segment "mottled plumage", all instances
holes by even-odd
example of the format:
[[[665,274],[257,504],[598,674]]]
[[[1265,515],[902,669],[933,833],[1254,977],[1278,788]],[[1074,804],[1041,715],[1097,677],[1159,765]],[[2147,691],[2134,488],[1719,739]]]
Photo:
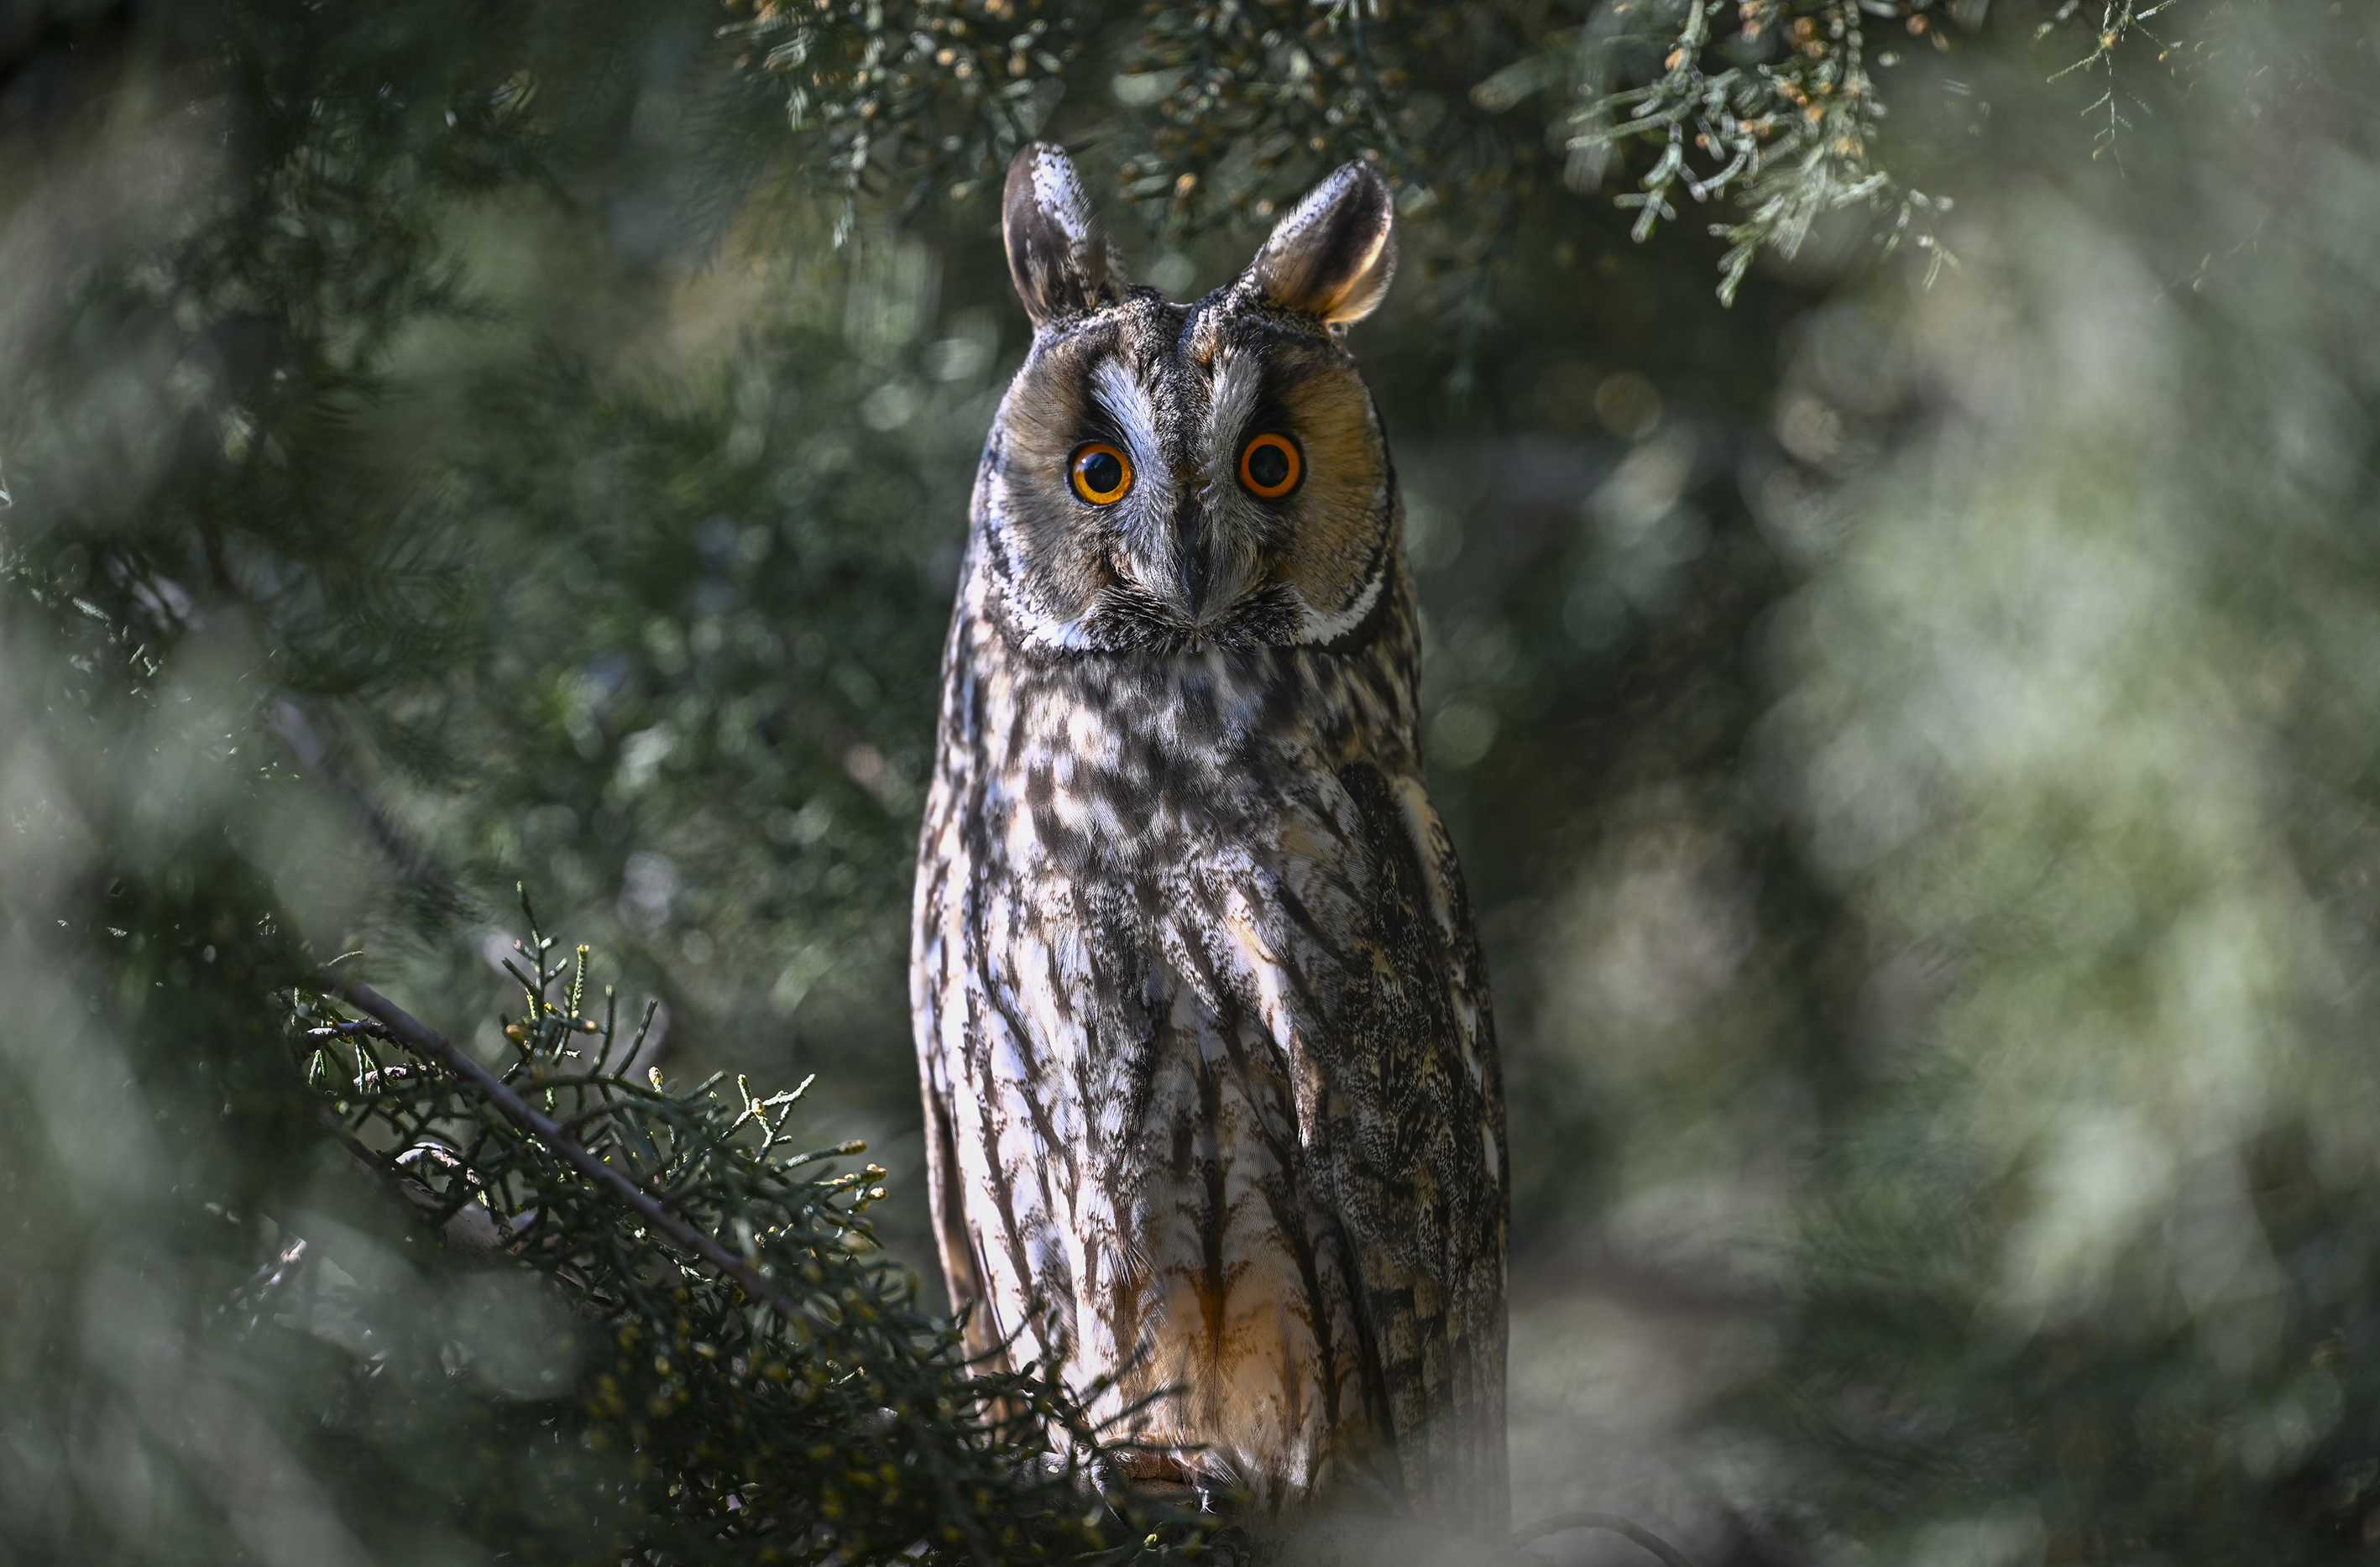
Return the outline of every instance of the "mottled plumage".
[[[1267,1506],[1364,1485],[1492,1527],[1508,1511],[1503,1415],[1508,1180],[1500,1077],[1483,966],[1459,870],[1420,779],[1415,614],[1386,436],[1342,333],[1378,304],[1394,264],[1393,214],[1386,185],[1363,164],[1342,169],[1293,211],[1235,283],[1189,305],[1128,286],[1062,153],[1034,146],[1011,169],[1004,222],[1013,278],[1038,330],[986,443],[944,672],[938,766],[922,833],[911,979],[941,1259],[977,1349],[1049,1365],[1079,1388],[1111,1376],[1099,1413],[1178,1387],[1132,1420],[1142,1441],[1204,1451],[1147,1464],[1143,1477],[1187,1479]]]

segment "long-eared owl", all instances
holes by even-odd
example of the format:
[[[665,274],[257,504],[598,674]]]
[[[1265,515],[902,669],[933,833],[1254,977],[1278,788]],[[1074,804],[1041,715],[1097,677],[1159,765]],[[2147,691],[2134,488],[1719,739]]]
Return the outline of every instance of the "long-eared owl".
[[[939,1250],[975,1350],[1058,1372],[1111,1416],[1167,1388],[1123,1424],[1153,1454],[1134,1471],[1271,1510],[1319,1491],[1385,1494],[1478,1526],[1500,1526],[1509,1508],[1504,1418],[1509,1180],[1500,1082],[1481,953],[1452,850],[1421,782],[1415,601],[1401,546],[1402,504],[1380,418],[1342,336],[1380,302],[1395,263],[1394,207],[1385,181],[1361,163],[1340,168],[1287,214],[1237,280],[1187,305],[1128,285],[1065,154],[1035,144],[1009,170],[1002,219],[1009,266],[1036,334],[984,446],[943,675],[937,768],[921,834],[911,978]]]

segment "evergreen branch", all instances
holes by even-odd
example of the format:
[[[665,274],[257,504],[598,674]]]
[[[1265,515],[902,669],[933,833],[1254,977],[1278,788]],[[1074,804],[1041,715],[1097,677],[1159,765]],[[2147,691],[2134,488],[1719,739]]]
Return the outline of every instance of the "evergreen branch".
[[[430,1148],[429,1144],[395,1158],[356,1136],[335,1117],[319,1107],[315,1116],[322,1130],[344,1148],[356,1170],[395,1193],[409,1214],[430,1222],[448,1245],[468,1254],[491,1257],[518,1254],[522,1233],[508,1227],[485,1206],[455,1199],[441,1192],[421,1172],[407,1167],[405,1160]],[[460,1164],[454,1155],[441,1149],[444,1163]],[[377,1029],[386,1026],[375,1020],[362,1026]]]
[[[617,1353],[582,1371],[575,1452],[593,1464],[624,1436],[632,1481],[606,1538],[697,1562],[726,1541],[806,1542],[793,1561],[867,1562],[1106,1559],[1118,1537],[1206,1539],[1214,1520],[1175,1512],[1164,1500],[1111,1493],[1100,1482],[1125,1443],[1093,1414],[1108,1384],[1082,1390],[969,1357],[958,1328],[915,1300],[916,1282],[880,1253],[863,1209],[884,1197],[880,1166],[838,1174],[804,1172],[862,1144],[797,1151],[785,1120],[801,1089],[763,1095],[737,1077],[731,1099],[718,1075],[680,1093],[631,1082],[606,1067],[619,1017],[608,986],[592,1018],[585,947],[558,953],[523,896],[528,933],[515,948],[527,1012],[503,1029],[518,1060],[485,1064],[367,986],[322,972],[298,995],[289,1031],[324,1110],[407,1148],[395,1161],[337,1126],[347,1150],[429,1183],[405,1194],[435,1230],[483,1209],[494,1249],[569,1289]],[[377,1041],[413,1060],[410,1072],[381,1062]]]
[[[566,1163],[629,1207],[662,1238],[682,1251],[699,1257],[751,1297],[789,1317],[798,1308],[761,1273],[682,1218],[616,1169],[595,1155],[554,1120],[528,1104],[512,1087],[468,1053],[362,982],[329,976],[325,982],[335,994],[384,1026],[401,1045],[445,1068]]]

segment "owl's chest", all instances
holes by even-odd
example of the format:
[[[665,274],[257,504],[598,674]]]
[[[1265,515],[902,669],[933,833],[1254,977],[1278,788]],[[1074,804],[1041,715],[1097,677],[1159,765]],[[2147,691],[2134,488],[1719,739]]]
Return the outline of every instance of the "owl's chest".
[[[1017,659],[989,628],[962,628],[946,684],[938,771],[927,825],[978,875],[1022,889],[1059,886],[1150,904],[1173,894],[1185,869],[1222,859],[1276,859],[1301,819],[1328,808],[1335,773],[1352,760],[1393,764],[1410,752],[1411,686],[1390,660],[1330,660],[1298,651],[1216,650],[1158,661],[1038,664]]]
[[[1219,656],[1148,676],[987,673],[977,683],[978,721],[968,733],[947,737],[942,779],[967,859],[991,878],[1027,888],[1062,881],[1153,898],[1182,865],[1269,836],[1312,764],[1309,735],[1294,722],[1280,673],[1254,670]]]
[[[1334,992],[1368,968],[1351,936],[1370,923],[1364,905],[1379,883],[1346,777],[1412,771],[1410,662],[1385,644],[1360,659],[1294,650],[1208,653],[1161,661],[1035,663],[1017,660],[994,631],[962,618],[947,668],[940,759],[921,846],[916,949],[918,1002],[934,1050],[977,1061],[987,1082],[1030,1082],[1018,1097],[1090,1123],[1050,1131],[1103,1141],[1187,1090],[1164,1076],[1223,1061],[1235,1044],[1262,1039],[1284,1050],[1298,1014],[1318,1017],[1344,1010]]]

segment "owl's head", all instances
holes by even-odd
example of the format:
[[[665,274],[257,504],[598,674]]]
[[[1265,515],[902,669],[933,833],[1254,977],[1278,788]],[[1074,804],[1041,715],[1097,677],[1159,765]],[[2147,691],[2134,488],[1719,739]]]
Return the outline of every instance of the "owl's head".
[[[1380,600],[1392,569],[1397,511],[1392,470],[1375,405],[1343,343],[1344,329],[1378,307],[1395,266],[1393,203],[1383,178],[1363,163],[1343,165],[1290,211],[1236,280],[1188,304],[1129,285],[1066,155],[1038,143],[1019,152],[1005,181],[1003,230],[1012,279],[1036,330],[1032,349],[1006,394],[986,449],[975,509],[998,613],[1025,644],[1055,652],[1140,652],[1330,643],[1357,629]]]

